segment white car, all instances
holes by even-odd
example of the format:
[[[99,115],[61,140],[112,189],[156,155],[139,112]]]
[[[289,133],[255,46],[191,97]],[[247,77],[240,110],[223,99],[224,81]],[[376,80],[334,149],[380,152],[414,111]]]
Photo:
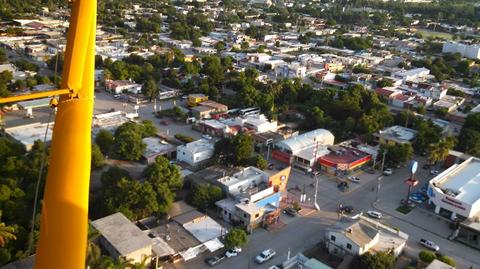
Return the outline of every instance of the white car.
[[[235,248],[227,250],[225,253],[225,256],[228,258],[234,257],[239,255],[241,253],[242,249],[238,247],[235,247]]]
[[[205,135],[202,135],[202,139],[203,138],[207,140],[211,140],[212,138],[213,137],[207,134],[203,134]]]
[[[276,252],[272,249],[268,249],[263,251],[257,256],[256,255],[255,261],[260,264],[261,264],[269,260],[274,256],[276,255]]]
[[[382,218],[382,213],[375,211],[367,211],[367,215],[373,218],[380,219]]]
[[[360,178],[354,176],[350,176],[349,178],[348,176],[348,180],[355,183],[360,183]]]
[[[393,170],[390,168],[388,168],[384,170],[383,173],[385,176],[389,176],[393,174]]]
[[[419,243],[427,248],[428,248],[435,251],[439,251],[439,249],[440,249],[438,245],[437,246],[434,242],[424,239],[420,239]]]
[[[430,171],[430,175],[435,175],[439,174],[439,171],[435,169],[434,169]]]

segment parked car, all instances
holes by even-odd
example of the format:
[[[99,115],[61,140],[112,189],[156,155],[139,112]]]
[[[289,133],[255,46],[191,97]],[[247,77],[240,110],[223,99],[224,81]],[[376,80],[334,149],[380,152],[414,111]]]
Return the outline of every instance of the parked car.
[[[425,170],[430,168],[430,164],[426,163],[428,164],[424,164],[422,167],[422,169],[426,169]]]
[[[269,165],[268,163],[267,169],[269,170],[273,170],[274,166],[273,162],[272,164],[271,162]]]
[[[275,265],[268,268],[269,269],[279,269],[281,268]]]
[[[388,168],[383,171],[383,175],[388,176],[392,175],[393,174],[393,170],[390,168]]]
[[[430,175],[436,175],[440,172],[439,171],[435,169],[431,169],[433,170],[430,170]]]
[[[341,206],[339,209],[339,213],[345,213],[349,214],[353,213],[354,209],[352,206]]]
[[[256,255],[255,261],[260,264],[261,264],[269,260],[275,256],[276,254],[276,252],[272,249],[268,249],[263,251],[257,256]]]
[[[211,140],[212,138],[213,137],[207,134],[203,134],[205,135],[202,135],[202,139],[203,138],[207,140]]]
[[[431,241],[424,239],[420,239],[419,243],[425,247],[435,251],[439,251],[439,249],[440,249],[438,245]]]
[[[360,178],[354,176],[350,176],[349,178],[348,176],[348,180],[355,183],[360,183]]]
[[[159,122],[162,123],[160,124],[167,126],[169,125],[169,122],[165,120]]]
[[[367,215],[373,218],[380,219],[381,219],[383,215],[382,214],[382,213],[375,211],[367,211]]]
[[[284,213],[290,216],[295,217],[298,213],[298,212],[295,208],[291,207],[286,207],[288,208],[284,209]]]
[[[223,255],[216,255],[218,256],[214,256],[209,258],[205,260],[207,264],[211,265],[209,266],[214,266],[216,265],[225,259],[225,256]]]
[[[235,248],[227,250],[225,253],[225,256],[228,258],[234,257],[239,255],[241,253],[242,249],[238,247],[235,247]]]

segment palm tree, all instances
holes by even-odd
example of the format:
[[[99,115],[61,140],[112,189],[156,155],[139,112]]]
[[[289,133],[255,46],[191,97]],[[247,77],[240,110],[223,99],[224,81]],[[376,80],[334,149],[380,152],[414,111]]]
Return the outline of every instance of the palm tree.
[[[8,240],[16,240],[16,237],[14,233],[15,232],[15,228],[11,226],[7,226],[5,223],[1,222],[0,223],[0,247],[4,247]]]
[[[430,143],[429,149],[430,153],[429,155],[429,159],[432,164],[436,164],[438,161],[442,161],[446,159],[447,156],[448,158],[449,151],[454,147],[455,143],[455,138],[451,137],[446,137],[448,138],[441,138],[437,143],[431,144]]]

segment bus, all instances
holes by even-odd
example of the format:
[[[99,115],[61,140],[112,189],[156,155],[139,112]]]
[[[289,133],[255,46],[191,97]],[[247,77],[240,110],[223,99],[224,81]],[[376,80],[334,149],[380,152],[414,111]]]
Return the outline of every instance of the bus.
[[[253,108],[248,108],[239,110],[239,115],[241,116],[245,116],[256,115],[260,114],[260,108],[256,107],[251,107]]]

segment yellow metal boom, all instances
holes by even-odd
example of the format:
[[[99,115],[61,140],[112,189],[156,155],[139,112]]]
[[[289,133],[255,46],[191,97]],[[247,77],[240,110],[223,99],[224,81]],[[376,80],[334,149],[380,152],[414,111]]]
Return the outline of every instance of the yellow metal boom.
[[[91,155],[91,130],[93,106],[95,41],[96,31],[96,18],[97,0],[73,0],[72,8],[63,69],[61,89],[68,89],[71,93],[62,95],[59,102],[52,138],[50,153],[50,165],[48,171],[42,208],[39,245],[38,243],[35,268],[40,269],[76,269],[85,268],[85,263],[87,244],[89,183],[90,177]]]

